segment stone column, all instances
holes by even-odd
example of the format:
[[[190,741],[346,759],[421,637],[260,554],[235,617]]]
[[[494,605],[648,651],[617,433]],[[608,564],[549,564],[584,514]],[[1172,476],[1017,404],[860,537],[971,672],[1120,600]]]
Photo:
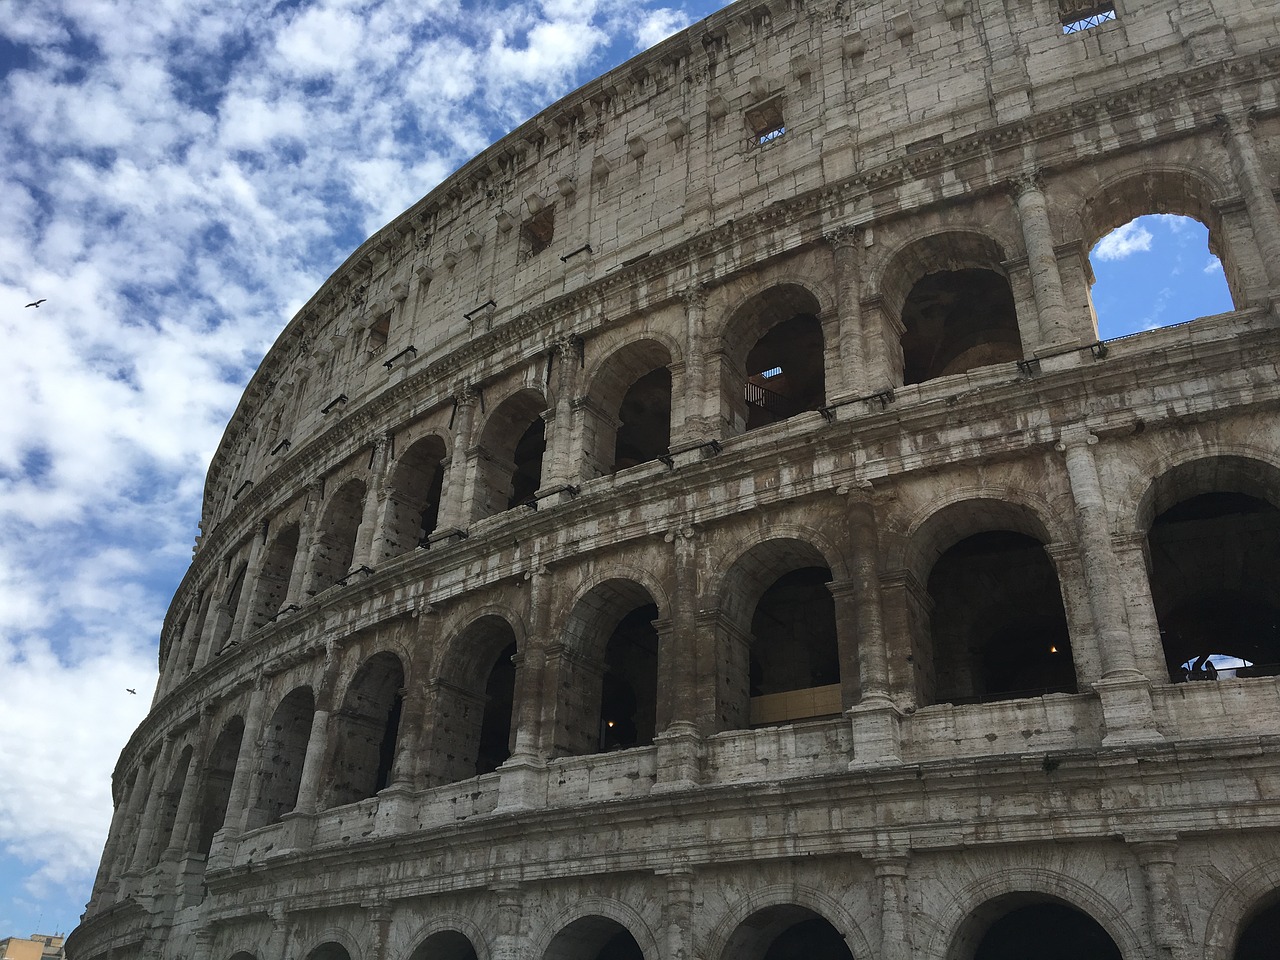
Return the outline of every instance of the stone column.
[[[694,960],[693,927],[693,882],[694,874],[692,870],[678,868],[666,875],[666,902],[665,907],[666,937],[666,960]]]
[[[387,474],[392,437],[390,431],[377,434],[372,441],[373,451],[365,499],[350,572],[372,566],[374,542],[379,538],[379,522],[383,515],[387,493]]]
[[[260,679],[250,695],[240,747],[229,793],[226,818],[218,835],[233,837],[246,830],[249,813],[249,792],[261,753],[261,741],[265,719],[266,703],[265,690]]]
[[[902,339],[905,329],[899,317],[889,315],[880,295],[862,300],[860,307],[867,343],[866,373],[867,393],[890,389],[901,385],[903,368]]]
[[[159,754],[152,768],[153,772],[149,785],[145,805],[140,819],[136,843],[130,865],[130,872],[137,874],[146,871],[150,865],[150,851],[156,840],[157,816],[166,786],[166,778],[174,744],[173,735],[167,735],[164,740]]]
[[[696,619],[697,607],[697,538],[693,527],[683,527],[668,534],[667,539],[673,546],[674,589],[672,599],[673,606],[667,628],[661,635],[660,650],[661,689],[659,694],[664,700],[669,721],[655,739],[658,749],[656,790],[685,789],[701,782],[702,733],[698,724],[698,656]]]
[[[128,799],[128,809],[122,822],[121,835],[117,839],[118,848],[115,850],[109,880],[115,882],[128,868],[135,850],[141,825],[140,820],[146,801],[149,796],[151,783],[154,778],[155,760],[150,763],[141,763]],[[129,848],[127,839],[132,839],[136,842],[134,848]]]
[[[1046,200],[1038,174],[1030,174],[1011,182],[1011,193],[1015,201],[1026,250],[1028,267],[1038,314],[1039,343],[1024,343],[1024,352],[1032,353],[1077,345],[1081,339],[1072,328],[1067,312]]]
[[[1144,840],[1130,843],[1142,868],[1148,900],[1149,940],[1157,947],[1160,957],[1169,960],[1190,960],[1195,955],[1185,908],[1180,896],[1176,866],[1177,836],[1155,840]]]
[[[1253,131],[1254,121],[1236,102],[1221,120],[1235,178],[1242,194],[1266,273],[1271,295],[1280,294],[1280,210],[1277,206],[1274,193],[1258,155]]]
[[[874,869],[880,892],[880,931],[881,943],[880,960],[910,960],[914,955],[911,942],[910,913],[908,908],[907,867],[907,857],[886,857],[874,861]]]
[[[679,293],[685,311],[685,331],[683,385],[684,423],[672,425],[672,447],[695,442],[711,435],[710,425],[717,422],[719,416],[718,385],[709,383],[705,358],[705,308],[708,296],[707,291],[697,284]]]
[[[1160,738],[1154,726],[1149,681],[1138,670],[1126,619],[1118,566],[1111,545],[1109,525],[1098,471],[1092,448],[1099,441],[1082,426],[1064,431],[1056,448],[1064,457],[1075,507],[1075,524],[1083,558],[1086,586],[1103,673],[1103,678],[1094,685],[1102,700],[1107,744]]]
[[[92,889],[90,902],[95,904],[110,881],[114,879],[114,864],[119,855],[119,850],[122,840],[122,831],[141,778],[140,770],[131,784],[127,784],[114,808],[106,842]]]
[[[824,324],[824,347],[826,358],[826,390],[828,403],[848,395],[856,396],[869,394],[866,346],[860,300],[860,284],[856,250],[862,237],[861,231],[851,227],[841,227],[824,237],[833,250],[833,270],[836,288],[835,343],[829,338]]]
[[[214,639],[217,634],[220,621],[223,616],[224,597],[229,586],[231,570],[223,563],[219,573],[209,588],[209,602],[199,638],[195,667],[198,668],[206,664],[214,657]]]
[[[393,761],[389,785],[405,791],[412,791],[418,788],[417,765],[418,747],[424,722],[428,699],[424,683],[414,681],[399,691],[402,704],[395,754]]]
[[[206,708],[201,715],[198,728],[191,744],[191,758],[186,771],[174,819],[173,828],[161,859],[179,859],[189,852],[188,835],[198,831],[198,817],[196,813],[203,779],[202,774],[204,767],[209,730],[212,719],[211,708]]]
[[[577,467],[579,458],[573,451],[574,425],[574,409],[579,389],[579,374],[582,361],[581,342],[573,337],[560,337],[552,347],[552,359],[555,387],[551,417],[546,421],[549,430],[544,458],[542,489],[550,489],[573,483],[580,477]]]
[[[520,939],[521,905],[520,887],[516,884],[496,886],[492,888],[498,902],[496,927],[491,956],[492,960],[523,960],[525,955]]]
[[[386,960],[391,918],[391,909],[387,903],[379,902],[361,903],[367,914],[366,922],[372,933],[368,955],[369,960]]]
[[[320,799],[320,781],[327,754],[329,724],[337,672],[341,657],[334,646],[330,645],[326,653],[326,662],[316,698],[316,704],[299,783],[298,796],[294,813],[313,814],[317,811]]]
[[[887,645],[879,565],[879,547],[877,519],[872,504],[863,498],[850,502],[847,514],[847,538],[851,559],[851,575],[846,585],[844,600],[856,638],[854,649],[859,685],[859,701],[847,711],[853,726],[854,756],[850,764],[851,769],[900,762],[899,711],[891,696]]]
[[[1154,683],[1163,683],[1169,680],[1167,664],[1148,573],[1147,538],[1145,533],[1139,532],[1112,539],[1112,547],[1117,560],[1122,592],[1126,602],[1126,614],[1138,670]]]
[[[240,643],[251,630],[252,606],[265,560],[265,543],[269,533],[268,523],[264,522],[260,526],[260,533],[251,540],[244,580],[237,607],[234,612],[233,627],[227,642]]]
[[[542,709],[547,690],[546,635],[551,586],[549,573],[535,556],[532,571],[527,575],[529,592],[526,622],[530,631],[513,659],[516,668],[513,713],[515,739],[513,753],[500,767],[499,801],[498,810],[528,809],[545,802],[545,758],[548,754],[544,733]]]
[[[305,588],[309,586],[310,565],[322,499],[322,482],[317,480],[307,484],[305,504],[299,520],[299,534],[297,547],[282,609],[292,606],[301,606],[306,596]]]
[[[441,503],[436,529],[428,540],[432,541],[468,527],[471,515],[470,505],[474,498],[475,469],[471,469],[472,459],[474,419],[479,396],[466,382],[459,382],[454,389],[455,408],[452,431],[453,437],[442,490]]]

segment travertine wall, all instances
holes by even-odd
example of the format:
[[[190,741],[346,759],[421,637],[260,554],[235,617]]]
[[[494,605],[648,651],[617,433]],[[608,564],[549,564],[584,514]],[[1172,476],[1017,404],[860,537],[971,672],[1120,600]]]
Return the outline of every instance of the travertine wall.
[[[1191,625],[1180,597],[1202,587],[1220,617],[1280,611],[1280,336],[1280,19],[1270,5],[1245,1],[1117,3],[1115,19],[1065,36],[1057,3],[851,4],[797,1],[734,5],[567,97],[483,153],[360,248],[288,326],[248,388],[209,471],[201,540],[164,625],[158,698],[116,768],[116,811],[91,904],[69,944],[70,956],[274,960],[635,957],[777,960],[785,949],[862,957],[975,959],[1004,916],[1048,906],[1091,918],[1124,958],[1227,958],[1280,892],[1280,685],[1268,674],[1185,683]],[[1087,251],[1112,228],[1151,212],[1190,215],[1207,225],[1237,309],[1226,314],[1099,344]],[[762,642],[814,659],[813,681],[777,681]],[[1262,619],[1254,619],[1254,662],[1280,651]],[[645,451],[614,466],[622,427]],[[978,640],[1002,623],[1017,637]]]

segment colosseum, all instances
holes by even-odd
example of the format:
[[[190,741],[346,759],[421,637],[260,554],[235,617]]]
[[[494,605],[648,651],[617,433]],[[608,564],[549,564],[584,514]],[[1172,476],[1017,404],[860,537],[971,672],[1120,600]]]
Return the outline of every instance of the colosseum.
[[[357,249],[286,327],[251,381],[209,468],[199,543],[161,634],[159,690],[114,771],[114,817],[87,913],[67,945],[75,960],[940,960],[1258,960],[1280,940],[1280,12],[1270,0],[951,0],[935,3],[741,0],[574,92],[498,141]],[[1232,311],[1116,339],[1099,340],[1088,251],[1113,229],[1149,212],[1200,220],[1224,266]]]

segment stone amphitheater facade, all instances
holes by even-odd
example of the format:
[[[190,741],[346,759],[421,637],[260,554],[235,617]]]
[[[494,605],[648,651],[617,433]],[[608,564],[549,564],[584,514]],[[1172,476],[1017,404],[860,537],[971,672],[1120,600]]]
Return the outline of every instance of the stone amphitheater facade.
[[[288,325],[253,378],[211,464],[195,557],[164,622],[157,698],[115,768],[113,820],[90,905],[67,947],[76,960],[161,957],[200,960],[986,960],[1017,955],[1225,960],[1272,956],[1280,924],[1280,253],[1280,14],[1268,0],[946,0],[942,3],[740,1],[566,97],[486,150],[361,246]],[[1233,311],[1100,343],[1088,250],[1111,230],[1146,212],[1197,218],[1223,262]],[[1254,664],[1213,672],[1212,652]]]

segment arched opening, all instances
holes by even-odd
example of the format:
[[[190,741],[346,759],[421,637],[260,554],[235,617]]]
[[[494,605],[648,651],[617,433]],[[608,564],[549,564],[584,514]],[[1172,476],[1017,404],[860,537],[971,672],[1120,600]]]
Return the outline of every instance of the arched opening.
[[[349,951],[342,945],[332,942],[328,942],[317,947],[308,953],[307,960],[352,960]]]
[[[499,615],[485,615],[469,624],[449,642],[437,680],[431,684],[432,706],[423,753],[427,783],[434,785],[455,782],[492,772],[510,757],[514,736],[513,722],[516,671],[513,659],[517,652],[517,639],[511,624]]]
[[[299,543],[299,526],[291,523],[276,535],[266,552],[256,586],[251,615],[250,630],[259,629],[274,619],[285,602],[297,555]]]
[[[843,934],[827,920],[812,910],[793,904],[785,904],[762,909],[748,917],[735,931],[721,955],[722,960],[854,960]]]
[[[172,767],[170,778],[162,795],[157,815],[157,829],[154,843],[149,860],[151,867],[159,862],[163,853],[174,839],[173,835],[176,823],[177,812],[180,805],[187,774],[193,757],[193,750],[191,746],[186,746]]]
[[[825,404],[825,346],[820,319],[820,304],[811,292],[796,284],[779,284],[753,297],[735,312],[725,330],[723,347],[729,366],[724,383],[726,416],[736,433],[779,422],[802,412],[817,410]]]
[[[326,504],[320,526],[320,535],[316,544],[312,570],[312,581],[309,593],[314,594],[321,592],[346,577],[351,570],[366,494],[366,484],[361,480],[353,479],[343,483]]]
[[[444,476],[444,463],[447,453],[443,440],[435,436],[428,436],[416,442],[398,459],[389,479],[387,508],[381,554],[383,559],[399,556],[425,543],[438,523]]]
[[[480,519],[532,501],[541,484],[542,462],[546,447],[545,424],[541,416],[546,404],[542,395],[532,390],[523,390],[502,402],[489,417],[481,433],[478,483],[473,508],[473,519]]]
[[[670,443],[672,402],[671,355],[665,345],[655,340],[641,340],[623,346],[608,357],[593,376],[588,392],[591,402],[580,407],[584,421],[583,445],[583,476],[588,478],[615,472],[652,460],[667,453]]]
[[[194,667],[198,656],[213,594],[205,590],[201,590],[197,596],[196,607],[197,611],[193,627],[189,635],[188,646],[186,653],[185,672],[189,674]]]
[[[1084,237],[1090,248],[1089,302],[1096,315],[1100,337],[1107,339],[1231,310],[1239,303],[1246,284],[1230,247],[1230,232],[1224,228],[1224,213],[1213,205],[1221,190],[1186,171],[1144,168],[1141,172],[1091,192],[1082,212]]]
[[[752,618],[750,664],[751,724],[757,726],[837,714],[841,711],[840,671],[833,597],[826,585],[832,580],[831,571],[823,564],[794,569],[777,578],[761,595]]]
[[[1148,530],[1151,590],[1170,678],[1175,682],[1280,675],[1280,512],[1274,503],[1275,472],[1261,464],[1239,458],[1219,458],[1186,464],[1163,475],[1155,485],[1148,510],[1155,515]]]
[[[218,618],[215,624],[213,648],[215,652],[222,650],[231,636],[240,604],[247,572],[247,563],[241,562],[238,567],[237,571],[226,593],[218,611]]]
[[[623,396],[618,412],[619,425],[616,432],[612,472],[654,460],[668,452],[670,442],[671,400],[672,379],[669,369],[662,367],[653,370],[637,379]]]
[[[347,688],[341,708],[335,717],[329,783],[325,807],[339,806],[371,797],[390,784],[402,709],[403,667],[396,654],[382,652],[370,657],[359,669]]]
[[[986,531],[963,538],[942,553],[929,573],[926,591],[932,604],[931,627],[935,702],[967,703],[1076,692],[1076,675],[1057,573],[1038,538],[1008,529]]]
[[[229,960],[256,960],[256,958],[253,954],[246,951],[240,951],[233,955]]]
[[[254,827],[276,822],[296,807],[302,771],[314,713],[314,699],[310,687],[300,687],[290,692],[277,707],[268,726],[263,747],[263,759],[258,772],[257,798],[248,825]]]
[[[598,585],[576,603],[564,627],[565,654],[560,658],[554,751],[557,756],[578,755],[651,744],[657,730],[657,697],[658,637],[654,623],[660,612],[646,588],[631,580],[613,579]]]
[[[839,714],[843,705],[833,599],[827,586],[833,575],[823,554],[809,542],[779,538],[755,545],[733,563],[726,573],[719,601],[721,616],[716,625],[718,723],[721,729],[740,729],[747,726],[764,726]]]
[[[964,922],[948,954],[948,960],[1020,960],[1031,955],[1048,960],[1121,960],[1121,952],[1107,931],[1088,914],[1062,901],[1043,895],[1019,893],[1001,897],[982,905]]]
[[[476,765],[476,775],[482,775],[493,772],[510,757],[512,748],[512,723],[515,685],[515,669],[514,658],[518,652],[514,641],[499,653],[485,683],[485,702],[482,717]]]
[[[904,384],[910,385],[998,363],[1014,363],[1022,358],[1022,348],[1013,294],[1008,280],[1001,270],[968,268],[934,272],[923,277],[913,285],[902,308],[903,336]]]
[[[981,233],[950,231],[919,239],[897,252],[881,277],[884,311],[902,319],[901,356],[893,358],[895,381],[908,385],[969,371],[982,366],[1022,359],[1023,348],[1015,301],[1003,263],[1008,259],[1001,245]]]
[[[543,960],[645,960],[643,951],[631,933],[619,923],[611,919],[599,916],[590,916],[578,919],[567,926],[554,937],[543,956]]]
[[[222,828],[227,816],[233,778],[242,743],[244,723],[240,717],[233,717],[224,727],[208,756],[205,767],[199,816],[199,829],[195,853],[207,856],[211,849],[215,833]]]
[[[477,960],[477,954],[470,940],[464,935],[456,931],[440,931],[430,936],[410,955],[409,960]]]
[[[1254,910],[1241,930],[1233,956],[1233,960],[1274,960],[1276,953],[1276,946],[1280,941],[1280,891],[1275,891]]]

